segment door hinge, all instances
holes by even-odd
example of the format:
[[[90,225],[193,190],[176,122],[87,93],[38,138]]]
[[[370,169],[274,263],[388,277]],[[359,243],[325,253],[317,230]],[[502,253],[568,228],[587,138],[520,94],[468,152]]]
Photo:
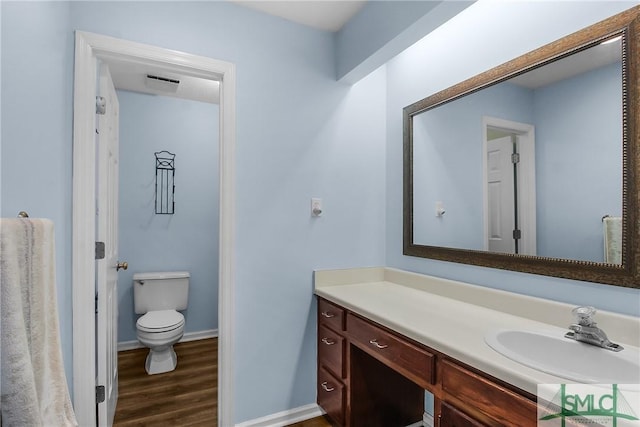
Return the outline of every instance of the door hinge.
[[[520,154],[518,153],[512,153],[511,158],[512,163],[514,164],[518,164],[520,161]]]
[[[514,240],[518,240],[521,239],[521,230],[517,229],[514,229],[513,232],[513,238]]]
[[[106,100],[104,97],[100,96],[96,96],[96,114],[103,115],[106,113]]]
[[[105,386],[101,385],[100,386],[96,386],[96,403],[101,403],[105,401],[105,396],[106,398],[105,391]]]
[[[96,260],[100,260],[105,258],[105,243],[103,242],[95,242],[95,258]]]

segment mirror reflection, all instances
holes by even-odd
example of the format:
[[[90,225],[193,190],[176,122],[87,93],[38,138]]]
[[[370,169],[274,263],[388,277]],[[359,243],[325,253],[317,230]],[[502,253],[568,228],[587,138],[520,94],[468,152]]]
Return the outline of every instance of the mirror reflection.
[[[601,43],[510,79],[426,110],[413,116],[413,244],[617,264],[621,264],[622,224],[622,108],[623,104],[621,46],[620,37],[613,36]]]

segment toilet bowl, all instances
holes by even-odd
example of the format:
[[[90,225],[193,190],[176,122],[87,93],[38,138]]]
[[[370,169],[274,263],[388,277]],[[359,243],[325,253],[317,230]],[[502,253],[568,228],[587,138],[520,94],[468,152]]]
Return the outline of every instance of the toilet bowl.
[[[185,320],[182,314],[174,310],[160,310],[156,311],[149,311],[138,319],[136,323],[137,335],[138,341],[150,349],[146,359],[145,366],[147,373],[151,375],[168,372],[174,370],[177,364],[177,356],[172,346],[182,338],[184,331]]]
[[[173,347],[183,336],[185,328],[185,317],[179,311],[187,309],[190,272],[182,271],[176,272],[159,272],[137,273],[133,275],[133,286],[134,308],[135,313],[143,315],[136,321],[136,334],[139,342],[150,349],[145,364],[145,368],[148,374],[157,374],[171,371],[175,369],[177,364],[177,357]]]

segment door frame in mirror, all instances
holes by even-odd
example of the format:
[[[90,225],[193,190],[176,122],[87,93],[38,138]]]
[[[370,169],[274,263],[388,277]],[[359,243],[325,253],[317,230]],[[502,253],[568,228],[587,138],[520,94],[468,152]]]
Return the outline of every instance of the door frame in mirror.
[[[488,250],[489,242],[489,191],[487,183],[489,176],[489,167],[486,154],[489,147],[489,141],[487,137],[487,130],[491,128],[503,130],[518,136],[519,155],[517,181],[513,184],[517,187],[518,221],[518,228],[522,230],[522,236],[519,242],[520,249],[518,253],[533,255],[537,254],[536,229],[536,207],[535,158],[535,129],[534,125],[488,116],[482,116],[483,174],[483,211],[485,218],[483,222],[483,238],[484,250]],[[527,236],[535,236],[530,238]]]
[[[640,288],[640,101],[640,6],[636,6],[602,21],[503,64],[405,107],[403,113],[403,254],[412,256],[577,280],[635,288]],[[416,244],[414,240],[413,193],[413,119],[415,115],[473,93],[534,69],[592,47],[615,35],[622,35],[622,65],[623,121],[622,150],[623,154],[622,217],[623,228],[621,265],[567,259],[508,254]]]

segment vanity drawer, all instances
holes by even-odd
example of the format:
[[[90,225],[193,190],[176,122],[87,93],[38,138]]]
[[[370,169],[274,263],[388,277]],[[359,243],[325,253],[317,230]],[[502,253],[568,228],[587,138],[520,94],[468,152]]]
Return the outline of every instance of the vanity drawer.
[[[325,369],[320,367],[318,371],[317,400],[318,404],[327,414],[331,418],[339,425],[344,425],[345,415],[345,405],[346,397],[345,388],[341,381],[338,380]]]
[[[327,326],[338,332],[344,331],[344,322],[345,312],[342,308],[323,299],[318,299],[318,312],[319,324]]]
[[[486,427],[485,425],[469,416],[463,412],[445,402],[442,401],[439,427]]]
[[[318,329],[318,360],[320,364],[341,378],[345,378],[344,359],[344,349],[345,347],[344,338],[321,324]]]
[[[434,383],[435,361],[435,356],[427,351],[356,316],[347,314],[347,332],[352,341],[368,353],[402,374],[424,388],[431,389]]]
[[[442,360],[442,390],[462,402],[473,402],[473,406],[504,425],[515,425],[523,427],[535,427],[537,423],[537,406],[535,402],[521,395],[448,360]]]

